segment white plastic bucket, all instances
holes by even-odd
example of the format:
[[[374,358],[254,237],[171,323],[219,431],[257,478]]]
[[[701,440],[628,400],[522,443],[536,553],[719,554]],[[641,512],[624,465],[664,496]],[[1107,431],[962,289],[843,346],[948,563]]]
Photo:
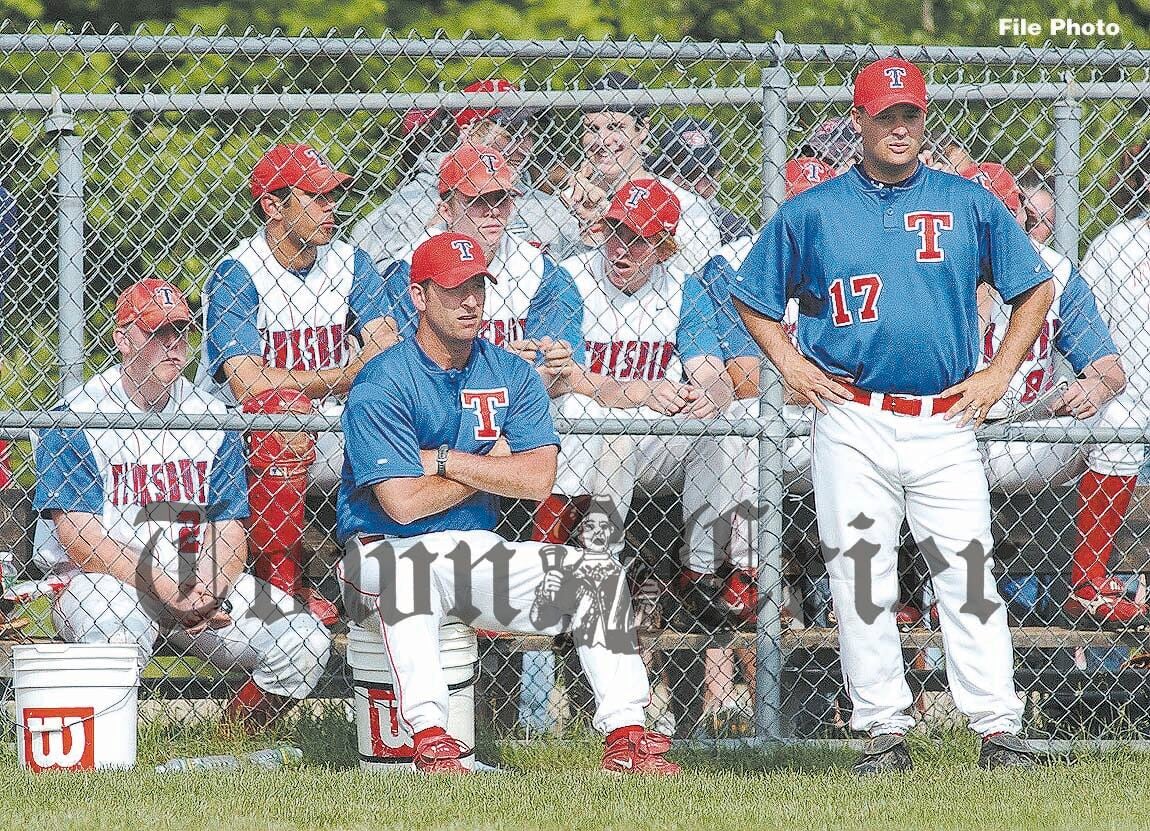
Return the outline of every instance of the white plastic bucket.
[[[399,716],[390,661],[379,632],[353,626],[349,633],[347,658],[354,680],[356,726],[361,769],[393,772],[413,770],[414,741]],[[445,623],[440,630],[440,660],[449,688],[449,712],[447,732],[467,747],[469,753],[460,760],[469,770],[474,764],[474,688],[478,655],[476,636],[472,629],[460,623]]]
[[[13,680],[16,706],[17,742],[20,766],[33,771],[60,770],[70,771],[135,767],[137,751],[137,692],[139,675],[138,648],[135,644],[51,644],[17,645],[13,649]]]

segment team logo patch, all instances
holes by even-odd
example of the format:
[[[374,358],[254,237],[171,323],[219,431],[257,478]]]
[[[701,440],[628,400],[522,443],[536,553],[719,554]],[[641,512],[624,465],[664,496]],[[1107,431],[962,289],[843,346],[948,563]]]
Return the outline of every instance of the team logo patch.
[[[333,167],[328,160],[312,148],[308,147],[303,150],[304,156],[319,166],[330,169]]]
[[[497,420],[497,407],[506,407],[509,401],[507,387],[493,389],[479,390],[462,390],[460,394],[462,407],[473,410],[477,417],[477,423],[474,430],[474,438],[478,441],[496,441],[500,436],[501,432]]]
[[[953,214],[949,212],[918,211],[904,214],[905,231],[917,231],[920,238],[920,246],[915,255],[916,262],[943,262],[946,254],[940,244],[941,231],[949,231],[953,229]]]
[[[637,185],[632,185],[628,193],[628,196],[624,203],[626,208],[631,209],[636,209],[639,205],[640,201],[650,196],[650,190],[645,187]]]
[[[460,262],[474,261],[475,257],[473,250],[473,244],[470,240],[458,239],[451,242],[452,248],[458,251]]]
[[[166,308],[175,306],[177,303],[174,291],[170,287],[162,286],[156,289],[153,294],[153,300],[159,305]]]
[[[902,89],[904,85],[903,81],[907,70],[903,67],[892,66],[884,69],[883,73],[888,79],[890,89]]]
[[[489,173],[489,174],[495,175],[498,165],[498,160],[493,154],[480,154],[479,159]]]
[[[29,769],[38,772],[51,769],[66,770],[91,770],[95,768],[94,757],[95,746],[94,725],[95,714],[93,707],[56,707],[52,708],[23,708],[23,743],[24,757]]]

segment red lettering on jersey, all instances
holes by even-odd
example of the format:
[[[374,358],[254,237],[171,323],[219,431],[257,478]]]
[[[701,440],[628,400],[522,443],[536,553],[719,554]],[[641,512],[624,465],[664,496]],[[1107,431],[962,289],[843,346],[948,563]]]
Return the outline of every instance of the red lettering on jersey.
[[[479,336],[497,346],[506,347],[510,342],[525,339],[526,318],[505,318],[503,319],[489,319],[484,321],[479,332]]]
[[[344,324],[333,324],[329,326],[312,327],[290,330],[264,332],[264,359],[269,366],[282,369],[299,370],[321,370],[342,366],[344,362],[346,337]]]
[[[878,274],[854,275],[848,279],[851,295],[863,297],[863,302],[858,314],[859,323],[875,322],[879,317],[877,305],[882,288],[882,280]],[[837,328],[853,324],[854,319],[847,305],[845,283],[844,278],[838,278],[829,285],[832,311],[832,322]]]
[[[476,413],[478,421],[475,429],[474,438],[479,441],[493,441],[499,439],[500,431],[496,421],[496,406],[508,406],[508,392],[506,387],[494,389],[484,390],[461,390],[461,402],[463,407],[471,409]]]
[[[586,342],[585,346],[590,358],[589,364],[592,372],[624,380],[659,380],[664,378],[674,352],[674,344],[666,341],[644,341],[630,340],[609,342]]]
[[[916,254],[916,262],[942,262],[945,257],[943,249],[939,246],[939,236],[941,231],[953,230],[953,214],[949,212],[920,211],[904,214],[905,231],[917,231],[920,237],[921,245]]]
[[[180,459],[156,464],[121,463],[112,465],[110,498],[113,505],[132,505],[145,506],[157,502],[174,502],[207,504],[208,492],[208,462]]]

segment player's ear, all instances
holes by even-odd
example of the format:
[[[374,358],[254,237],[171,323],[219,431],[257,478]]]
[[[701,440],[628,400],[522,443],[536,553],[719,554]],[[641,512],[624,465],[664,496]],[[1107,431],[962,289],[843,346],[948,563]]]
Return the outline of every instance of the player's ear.
[[[118,327],[113,330],[112,339],[115,346],[122,357],[127,358],[131,351],[131,343],[125,327]]]
[[[421,283],[414,283],[409,287],[409,292],[414,306],[419,313],[423,313],[427,307],[426,296],[426,291],[425,284]]]
[[[862,109],[858,107],[851,108],[851,122],[856,132],[861,132],[861,127],[860,116]]]
[[[454,203],[453,201],[454,197],[453,193],[449,193],[442,196],[438,204],[437,209],[438,214],[445,224],[451,225],[455,217]]]

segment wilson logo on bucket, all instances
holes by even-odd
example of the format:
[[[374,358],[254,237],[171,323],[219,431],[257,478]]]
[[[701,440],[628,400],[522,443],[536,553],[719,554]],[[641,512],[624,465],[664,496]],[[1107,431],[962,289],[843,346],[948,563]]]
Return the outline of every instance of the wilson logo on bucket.
[[[368,690],[369,721],[372,755],[378,757],[393,757],[410,758],[414,751],[405,734],[400,729],[398,714],[398,708],[394,691],[386,688]]]
[[[63,707],[59,708],[24,708],[24,755],[29,769],[35,772],[51,769],[74,770],[94,770],[94,707]]]

